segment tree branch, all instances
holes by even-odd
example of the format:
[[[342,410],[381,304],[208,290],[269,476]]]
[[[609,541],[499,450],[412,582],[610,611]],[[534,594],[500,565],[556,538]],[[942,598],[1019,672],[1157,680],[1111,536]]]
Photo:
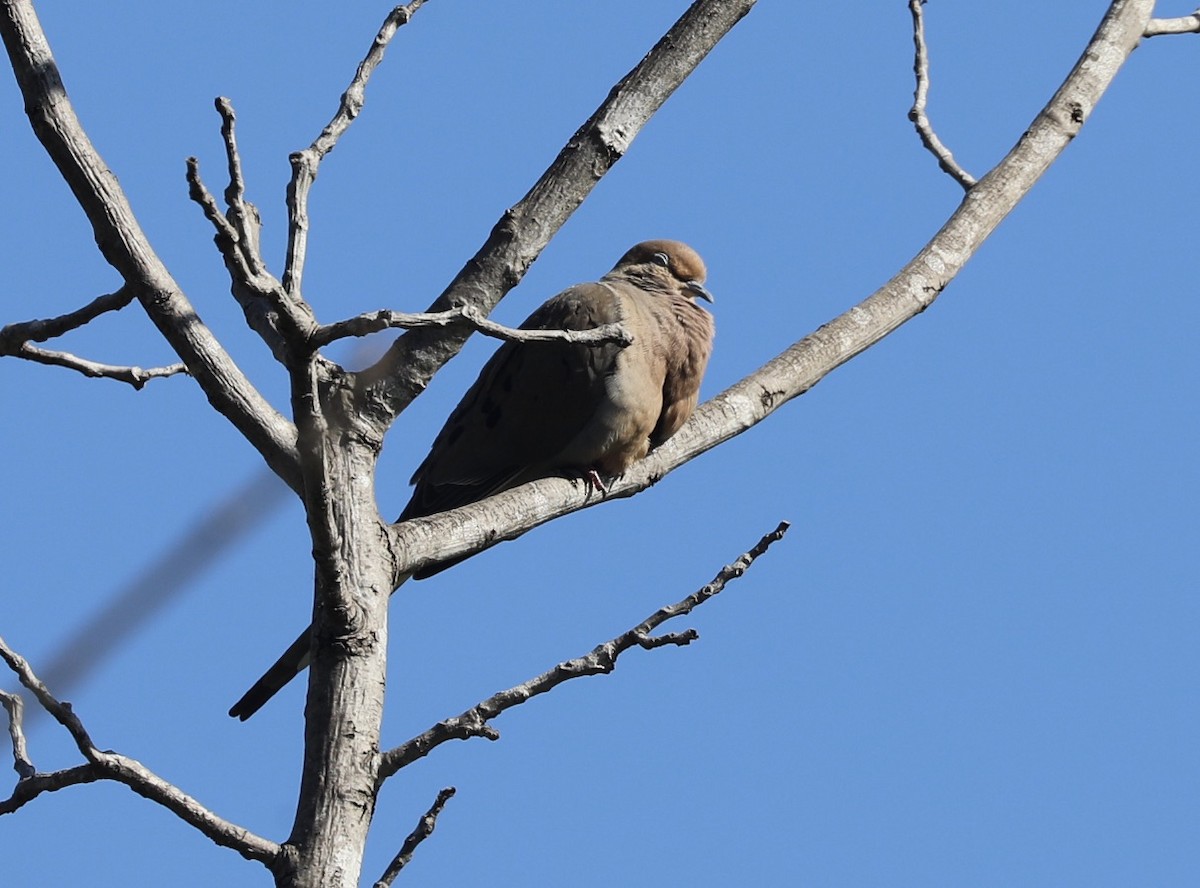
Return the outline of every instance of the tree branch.
[[[633,337],[618,324],[610,324],[585,330],[530,330],[507,327],[481,316],[471,306],[463,306],[442,312],[408,313],[385,310],[373,312],[317,328],[310,341],[315,347],[322,347],[338,339],[354,336],[364,336],[390,328],[412,329],[434,327],[447,328],[464,327],[487,336],[505,341],[520,342],[566,342],[591,345],[616,344],[625,347],[633,343]]]
[[[697,0],[640,62],[613,89],[605,101],[568,141],[548,169],[521,200],[502,215],[487,240],[428,310],[434,313],[469,304],[485,317],[508,291],[519,282],[531,264],[602,177],[623,156],[642,127],[725,34],[753,7],[755,0]],[[375,421],[385,427],[425,388],[434,374],[461,349],[470,333],[464,329],[440,333],[417,329],[400,336],[379,362],[359,375],[361,410],[376,413]]]
[[[916,83],[914,102],[908,116],[913,123],[923,144],[936,158],[941,169],[949,175],[967,192],[976,184],[976,180],[954,160],[953,155],[937,136],[925,112],[929,86],[929,67],[927,46],[925,39],[922,7],[926,0],[909,0],[909,6],[913,19],[915,53],[914,68]]]
[[[187,160],[187,177],[190,198],[199,205],[216,231],[215,242],[231,278],[231,292],[241,307],[248,324],[266,343],[275,357],[287,367],[293,367],[307,355],[309,338],[317,325],[312,310],[302,299],[289,297],[279,281],[265,269],[257,252],[258,227],[256,209],[252,221],[239,192],[239,185],[232,182],[226,189],[227,201],[232,194],[235,202],[230,205],[228,217],[221,212],[214,197],[200,178],[198,159],[190,156]],[[240,178],[240,164],[233,139],[231,117],[225,117],[225,112],[233,113],[227,99],[217,99],[224,121],[222,131],[230,155],[229,166]]]
[[[389,536],[378,514],[372,480],[383,438],[356,414],[342,370],[314,352],[303,366],[292,370],[292,398],[299,435],[305,484],[305,505],[315,570],[312,641],[307,702],[305,706],[304,755],[299,795],[291,831],[285,845],[285,866],[305,875],[300,884],[313,886],[358,885],[363,851],[375,804],[375,787],[386,678],[387,611],[393,565],[385,545]]]
[[[134,294],[129,287],[123,286],[115,292],[99,296],[87,305],[72,312],[48,319],[37,319],[9,324],[0,329],[0,354],[13,354],[23,342],[44,342],[87,324],[104,313],[123,309],[133,300]]]
[[[0,815],[13,813],[43,793],[56,791],[71,786],[95,782],[104,778],[102,770],[90,762],[70,768],[52,772],[32,775],[19,781],[8,799],[0,801]]]
[[[612,672],[620,655],[634,646],[649,650],[668,645],[684,646],[699,637],[694,629],[658,636],[650,634],[665,622],[687,614],[722,591],[730,580],[740,578],[756,559],[785,534],[789,526],[788,522],[781,522],[776,529],[761,538],[753,548],[719,571],[712,581],[678,602],[662,607],[637,625],[618,636],[597,646],[588,654],[559,664],[552,669],[518,686],[499,692],[457,716],[443,721],[402,745],[385,752],[380,760],[380,784],[399,770],[426,755],[443,742],[481,737],[491,740],[499,740],[499,732],[488,723],[504,712],[575,678]]]
[[[697,456],[756,425],[787,402],[811,389],[825,376],[928,308],[1076,135],[1140,39],[1153,8],[1153,0],[1115,0],[1069,76],[1005,158],[981,180],[933,238],[890,281],[865,300],[797,342],[768,363],[701,406],[679,432],[612,484],[605,497],[564,478],[547,478],[514,488],[475,504],[391,526],[397,559],[396,585],[417,570],[477,552],[504,540],[514,539],[545,522],[611,498],[632,496]]]
[[[116,753],[99,750],[92,741],[82,722],[67,703],[57,700],[24,660],[0,637],[0,656],[47,712],[67,730],[89,764],[49,775],[36,775],[22,779],[12,797],[0,805],[0,814],[9,813],[40,793],[99,779],[108,779],[122,783],[138,794],[165,807],[218,844],[233,849],[244,857],[270,865],[280,853],[279,846],[217,816],[194,799],[132,759]]]
[[[23,700],[19,694],[12,694],[0,689],[0,703],[7,712],[9,721],[9,733],[13,749],[14,763],[14,769],[22,780],[31,777],[36,773],[36,769],[29,758],[23,730]]]
[[[238,246],[253,277],[267,272],[261,254],[260,241],[261,219],[256,206],[245,200],[245,186],[240,157],[236,139],[236,115],[231,101],[225,97],[218,97],[215,101],[215,106],[222,119],[221,131],[226,150],[229,180],[224,194],[229,221],[238,235]]]
[[[216,242],[219,250],[237,279],[244,281],[250,281],[254,275],[242,251],[238,248],[240,236],[233,224],[221,211],[213,195],[201,179],[198,158],[193,156],[186,159],[186,178],[189,188],[189,198],[201,207],[205,217],[213,226],[216,231]]]
[[[1144,37],[1181,34],[1200,33],[1200,8],[1195,12],[1186,16],[1165,19],[1159,18],[1154,18],[1149,21],[1144,31]]]
[[[417,826],[405,840],[400,850],[390,863],[381,877],[375,884],[373,888],[390,888],[398,874],[410,861],[417,846],[431,835],[435,828],[439,816],[447,801],[455,795],[456,791],[455,787],[447,787],[440,791],[434,803],[422,817]]]
[[[30,0],[0,0],[0,31],[34,131],[90,221],[98,247],[106,260],[114,267],[217,410],[238,428],[270,465],[294,490],[299,487],[295,428],[274,409],[251,384],[199,317],[146,239],[117,180],[86,135],[72,107],[44,33]]]
[[[336,146],[337,142],[361,111],[364,104],[366,84],[374,70],[382,60],[387,47],[398,29],[409,21],[426,0],[412,0],[408,4],[396,6],[385,19],[371,46],[342,97],[335,115],[309,147],[290,156],[293,174],[288,187],[289,231],[287,254],[282,287],[292,298],[300,298],[309,224],[307,198],[316,177],[320,161]]]
[[[47,365],[60,366],[75,370],[91,378],[107,378],[131,384],[136,390],[141,390],[150,379],[170,377],[179,374],[188,374],[185,364],[178,363],[162,367],[146,369],[135,366],[119,366],[100,363],[81,358],[66,352],[40,348],[24,342],[13,351],[1,353]]]
[[[182,363],[147,370],[137,367],[115,366],[86,360],[66,352],[37,348],[31,342],[43,342],[84,326],[104,313],[119,310],[127,306],[134,298],[132,289],[126,285],[115,292],[98,297],[84,307],[60,316],[10,324],[0,329],[0,355],[12,356],[44,364],[67,367],[93,378],[109,378],[128,383],[140,390],[149,379],[165,377],[188,372]]]

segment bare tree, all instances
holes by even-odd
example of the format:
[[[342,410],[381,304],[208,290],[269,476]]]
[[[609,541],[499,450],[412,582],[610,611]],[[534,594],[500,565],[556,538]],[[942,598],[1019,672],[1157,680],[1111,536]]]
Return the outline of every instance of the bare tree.
[[[475,331],[512,340],[528,336],[486,320],[649,119],[754,4],[752,0],[697,0],[578,129],[525,197],[501,215],[488,238],[424,314],[382,309],[332,322],[321,322],[303,287],[309,228],[309,196],[320,165],[362,110],[367,84],[395,34],[424,4],[417,0],[390,11],[329,122],[310,146],[291,155],[287,248],[278,275],[262,251],[259,210],[248,200],[232,100],[216,100],[227,164],[219,202],[194,159],[187,164],[190,194],[209,222],[247,324],[267,345],[289,381],[289,410],[281,412],[260,393],[204,323],[143,233],[127,199],[77,119],[31,1],[5,0],[0,30],[34,130],[87,217],[102,255],[121,277],[121,288],[59,318],[12,323],[0,330],[0,353],[142,386],[185,373],[303,503],[311,535],[314,564],[314,626],[300,793],[291,834],[282,841],[267,839],[222,818],[135,760],[96,746],[80,718],[37,678],[37,670],[0,641],[0,654],[43,709],[68,731],[84,762],[66,770],[38,772],[25,745],[19,697],[5,695],[19,781],[0,813],[12,813],[43,793],[98,780],[115,780],[168,809],[212,840],[266,866],[280,886],[357,885],[377,794],[385,781],[447,740],[496,736],[489,722],[502,712],[577,676],[609,672],[626,649],[688,644],[693,632],[655,634],[662,622],[688,613],[741,574],[787,527],[782,524],[692,595],[664,607],[628,631],[388,750],[381,741],[390,595],[416,571],[473,554],[571,512],[640,493],[673,470],[757,424],[929,306],[1080,130],[1129,55],[1147,35],[1200,33],[1200,16],[1155,20],[1153,0],[1114,1],[1073,70],[1002,161],[977,179],[964,170],[937,136],[927,115],[928,66],[919,0],[911,0],[916,51],[917,94],[911,117],[925,146],[965,192],[965,199],[922,249],[884,286],[700,407],[688,425],[598,496],[568,478],[546,478],[439,515],[394,524],[380,516],[371,482],[387,430]],[[101,364],[43,343],[138,302],[180,361],[152,369]],[[335,341],[393,328],[407,329],[371,367],[351,372],[320,352]],[[434,824],[454,790],[446,789],[408,837],[379,883],[389,885]],[[623,330],[600,330],[593,341],[622,341]]]

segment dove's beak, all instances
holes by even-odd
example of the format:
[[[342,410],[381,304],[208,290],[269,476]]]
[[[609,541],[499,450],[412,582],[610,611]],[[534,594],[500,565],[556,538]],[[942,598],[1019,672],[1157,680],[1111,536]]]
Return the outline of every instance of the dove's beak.
[[[686,289],[690,291],[694,297],[702,299],[710,303],[714,303],[714,297],[702,284],[694,280],[685,282]]]

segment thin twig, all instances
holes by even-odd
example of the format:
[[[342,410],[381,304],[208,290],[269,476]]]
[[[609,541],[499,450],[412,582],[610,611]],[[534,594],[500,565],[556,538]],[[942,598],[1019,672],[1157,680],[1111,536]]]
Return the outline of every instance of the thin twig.
[[[925,39],[922,7],[925,0],[909,0],[909,7],[913,17],[915,56],[914,61],[914,72],[917,79],[913,105],[908,116],[914,124],[923,144],[936,158],[941,168],[968,192],[978,181],[966,171],[955,161],[951,152],[938,138],[925,112],[929,86],[929,71],[928,54]]]
[[[401,848],[373,888],[389,888],[398,874],[410,861],[417,846],[433,833],[438,817],[447,801],[455,795],[456,789],[452,787],[446,787],[440,791],[434,803],[422,817],[418,824],[405,840]]]
[[[99,779],[109,779],[124,784],[138,794],[165,807],[218,844],[233,849],[243,856],[270,865],[281,852],[280,846],[217,816],[193,798],[147,769],[138,761],[110,751],[102,751],[94,744],[82,722],[68,703],[58,700],[32,670],[27,661],[14,651],[0,637],[0,657],[17,676],[22,685],[29,689],[42,707],[68,731],[88,765],[20,781],[12,797],[0,805],[0,814],[9,813],[42,792]]]
[[[1200,33],[1200,8],[1190,15],[1174,18],[1168,18],[1164,19],[1154,18],[1149,21],[1144,32],[1144,37],[1193,33]]]
[[[225,191],[225,198],[229,220],[239,234],[238,245],[253,275],[263,274],[265,269],[260,250],[261,220],[255,204],[245,201],[245,185],[236,138],[236,115],[230,100],[225,97],[218,97],[215,101],[215,106],[222,119],[221,133],[225,144],[229,175],[229,183]]]
[[[96,748],[83,725],[68,703],[58,701],[44,684],[33,672],[27,661],[10,648],[4,640],[0,637],[0,657],[17,676],[20,682],[33,693],[39,704],[63,726],[71,735],[77,747],[84,756],[90,759]]]
[[[631,629],[593,649],[589,654],[561,663],[529,681],[493,695],[460,715],[443,721],[413,739],[384,753],[381,759],[380,783],[402,768],[421,758],[446,741],[483,737],[490,740],[499,740],[499,732],[487,723],[502,713],[571,679],[612,672],[620,655],[634,646],[649,650],[668,645],[684,646],[700,637],[694,629],[657,636],[650,633],[667,621],[687,614],[722,591],[729,581],[741,577],[754,561],[787,532],[789,522],[781,522],[776,529],[761,538],[757,544],[733,563],[722,568],[712,581],[682,600],[663,607]]]
[[[12,356],[43,364],[64,367],[75,370],[91,378],[106,378],[128,383],[138,390],[142,389],[149,380],[188,373],[186,366],[182,362],[162,367],[145,369],[140,367],[111,365],[87,360],[66,352],[46,349],[24,343],[14,351],[10,352]]]
[[[185,365],[180,363],[158,368],[144,369],[139,367],[110,365],[87,360],[66,352],[40,348],[30,343],[46,341],[83,326],[103,313],[122,309],[134,299],[132,288],[122,287],[118,291],[98,297],[87,305],[75,311],[49,319],[39,319],[7,325],[0,330],[0,355],[12,356],[44,364],[67,367],[92,378],[109,378],[128,383],[140,390],[150,379],[166,377],[188,372]]]
[[[12,354],[24,341],[44,342],[85,325],[104,313],[122,309],[133,301],[134,294],[131,288],[123,286],[115,292],[99,296],[87,305],[72,312],[48,319],[37,319],[9,324],[0,329],[0,354]]]
[[[0,816],[13,813],[43,793],[56,791],[64,788],[98,781],[105,778],[101,768],[91,762],[62,770],[32,775],[19,781],[8,799],[0,800]]]
[[[337,112],[310,146],[289,156],[293,172],[287,191],[287,204],[289,211],[289,230],[286,262],[282,281],[285,291],[294,298],[300,298],[309,224],[307,200],[321,160],[336,146],[337,142],[361,111],[365,100],[365,89],[370,76],[381,61],[388,46],[398,29],[409,21],[426,0],[413,0],[407,4],[396,6],[385,19],[371,46],[342,97]]]
[[[36,773],[36,769],[29,758],[23,728],[22,718],[24,705],[23,700],[19,694],[13,694],[0,690],[0,703],[7,712],[9,720],[9,732],[13,748],[14,768],[22,780],[31,777]]]
[[[241,237],[233,224],[220,210],[215,198],[201,179],[198,158],[193,156],[186,159],[187,172],[186,176],[189,187],[189,197],[201,207],[205,215],[217,232],[216,241],[221,254],[239,279],[250,282],[255,276],[241,250],[236,249]]]
[[[615,344],[625,347],[633,342],[632,336],[618,324],[609,324],[586,330],[530,330],[507,327],[483,317],[472,306],[461,306],[444,312],[406,313],[386,310],[373,312],[317,328],[310,342],[318,348],[338,339],[354,336],[364,336],[390,328],[447,327],[464,326],[493,338],[515,342],[540,342],[557,341],[592,345]]]

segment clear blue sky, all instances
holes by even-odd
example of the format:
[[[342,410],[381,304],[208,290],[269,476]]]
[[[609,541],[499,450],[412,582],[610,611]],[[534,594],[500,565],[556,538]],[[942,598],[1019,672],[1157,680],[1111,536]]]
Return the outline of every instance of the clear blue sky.
[[[396,596],[385,742],[393,744],[625,629],[697,587],[785,517],[794,529],[750,574],[685,622],[702,633],[691,648],[629,653],[613,676],[576,681],[499,719],[502,741],[447,744],[384,788],[364,873],[374,880],[442,785],[459,789],[401,883],[522,885],[1193,886],[1200,836],[1200,565],[1196,450],[1198,209],[1197,37],[1144,43],[1069,150],[930,310],[744,436],[688,465],[642,496],[570,516]],[[688,240],[708,259],[719,333],[704,397],[712,396],[882,284],[929,238],[961,198],[911,131],[911,22],[903,0],[839,7],[763,0],[664,107],[496,313],[514,324],[556,290],[601,275],[631,243],[654,236]],[[435,1],[400,33],[370,87],[366,111],[323,166],[315,190],[306,294],[325,321],[380,307],[423,309],[686,2]],[[267,259],[280,271],[288,158],[323,127],[389,4],[42,4],[41,14],[80,118],[125,188],[151,240],[206,320],[269,398],[286,407],[285,376],[243,324],[202,214],[186,197],[184,157],[196,153],[211,188],[224,186],[215,95],[229,95],[237,108],[249,190],[265,216]],[[0,361],[5,506],[0,512],[0,633],[37,666],[174,541],[263,468],[186,377],[152,383],[143,391],[9,359]],[[304,688],[298,682],[246,725],[224,711],[307,621],[311,580],[303,515],[290,499],[83,682],[65,691],[100,746],[134,756],[226,817],[277,841],[287,836],[298,783]],[[933,121],[960,161],[979,176],[1005,153],[1072,66],[1107,6],[1100,0],[1059,0],[1050,15],[1027,4],[929,3]],[[258,886],[268,875],[114,783],[46,795],[0,823],[5,884]],[[61,313],[117,286],[72,198],[30,133],[11,77],[0,77],[0,199],[6,287],[1,323]],[[452,363],[389,436],[377,483],[382,512],[392,517],[406,502],[408,474],[493,345],[478,342]],[[135,307],[58,343],[96,360],[153,365],[173,358]],[[79,761],[62,731],[42,720],[31,729],[32,757],[43,771]],[[1162,3],[1162,16],[1189,13],[1190,3]]]

